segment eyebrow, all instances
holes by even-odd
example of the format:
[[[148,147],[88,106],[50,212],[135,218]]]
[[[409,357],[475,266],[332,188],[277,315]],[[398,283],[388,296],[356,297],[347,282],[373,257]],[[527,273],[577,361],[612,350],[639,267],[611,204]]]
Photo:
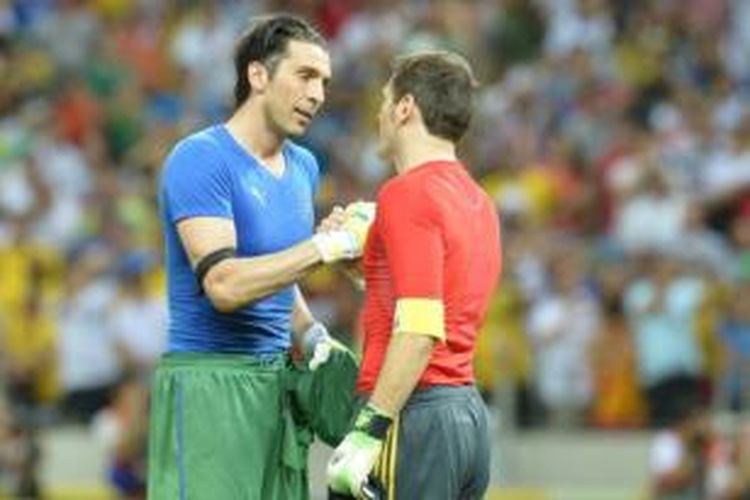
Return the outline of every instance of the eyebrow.
[[[322,79],[325,86],[328,86],[331,80],[331,76],[322,76],[325,74],[317,68],[312,66],[302,66],[298,68],[297,72],[308,75],[311,74],[318,76]]]

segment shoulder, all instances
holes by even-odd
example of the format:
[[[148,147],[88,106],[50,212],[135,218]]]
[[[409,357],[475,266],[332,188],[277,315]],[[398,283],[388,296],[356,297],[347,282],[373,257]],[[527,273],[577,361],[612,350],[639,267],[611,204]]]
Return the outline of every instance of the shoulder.
[[[435,176],[426,171],[419,171],[396,176],[385,182],[381,187],[377,196],[378,207],[383,207],[383,211],[391,211],[400,218],[407,217],[415,221],[432,222],[443,221],[444,201],[437,196],[438,192],[434,188]]]
[[[192,166],[199,165],[203,171],[219,168],[225,163],[219,160],[221,154],[225,147],[218,138],[214,127],[210,127],[194,133],[182,139],[174,145],[167,157],[164,166],[164,176],[182,175],[193,170]]]
[[[421,183],[416,175],[398,175],[388,180],[382,184],[378,192],[377,199],[378,203],[402,203],[411,202],[425,195],[423,182]]]
[[[407,175],[394,177],[382,185],[376,198],[376,219],[385,227],[411,227],[432,228],[442,225],[443,218],[437,204],[433,202],[424,186],[416,176]]]
[[[465,174],[465,167],[455,161],[447,161],[437,160],[424,163],[405,173],[395,176],[383,184],[379,194],[386,198],[395,196],[438,201],[446,199],[446,193],[451,191],[454,193],[464,191],[465,181],[460,177]],[[479,186],[475,184],[478,191],[483,192]],[[460,166],[461,176],[457,175]]]
[[[175,144],[170,153],[169,157],[179,156],[183,156],[187,154],[209,154],[225,148],[220,140],[217,133],[216,126],[211,126],[198,131],[185,137]]]

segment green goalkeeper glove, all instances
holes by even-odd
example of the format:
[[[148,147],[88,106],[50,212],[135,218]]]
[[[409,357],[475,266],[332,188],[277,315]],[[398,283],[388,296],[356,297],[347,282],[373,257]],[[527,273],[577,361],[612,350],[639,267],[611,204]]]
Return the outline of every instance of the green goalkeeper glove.
[[[369,475],[378,460],[386,434],[392,422],[392,418],[374,406],[368,403],[358,414],[353,430],[349,432],[341,443],[335,450],[328,464],[327,471],[327,480],[329,488],[334,492],[352,495],[357,498],[363,498],[363,488],[367,483]]]
[[[329,263],[346,259],[353,259],[361,257],[369,228],[375,217],[375,203],[358,201],[348,205],[345,209],[345,218],[341,228],[315,234],[312,239],[318,250],[324,262]]]

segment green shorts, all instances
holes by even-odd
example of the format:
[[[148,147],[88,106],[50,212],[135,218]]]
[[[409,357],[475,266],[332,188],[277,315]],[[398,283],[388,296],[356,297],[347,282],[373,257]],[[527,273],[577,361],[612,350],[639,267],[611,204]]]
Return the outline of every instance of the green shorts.
[[[315,431],[327,442],[334,443],[343,437],[350,419],[357,366],[351,353],[339,353],[313,373],[296,367],[283,355],[264,358],[246,355],[220,354],[170,354],[163,357],[156,372],[152,392],[149,446],[148,498],[154,500],[283,500],[308,498],[307,456]]]
[[[149,443],[148,499],[157,500],[201,500],[205,499],[252,500],[307,498],[308,490],[306,470],[307,448],[313,437],[304,427],[294,426],[288,402],[286,383],[289,366],[286,356],[281,355],[269,358],[224,354],[172,354],[164,357],[156,371],[152,395]]]

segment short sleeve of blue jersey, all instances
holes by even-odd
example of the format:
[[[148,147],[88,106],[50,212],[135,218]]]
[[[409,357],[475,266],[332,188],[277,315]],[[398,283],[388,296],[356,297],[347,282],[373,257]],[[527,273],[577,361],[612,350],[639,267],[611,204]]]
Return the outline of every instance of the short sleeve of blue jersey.
[[[186,218],[195,217],[211,217],[232,218],[232,188],[230,171],[222,160],[220,153],[215,146],[193,137],[178,144],[167,159],[162,176],[161,194],[163,198],[168,219],[173,223]]]

